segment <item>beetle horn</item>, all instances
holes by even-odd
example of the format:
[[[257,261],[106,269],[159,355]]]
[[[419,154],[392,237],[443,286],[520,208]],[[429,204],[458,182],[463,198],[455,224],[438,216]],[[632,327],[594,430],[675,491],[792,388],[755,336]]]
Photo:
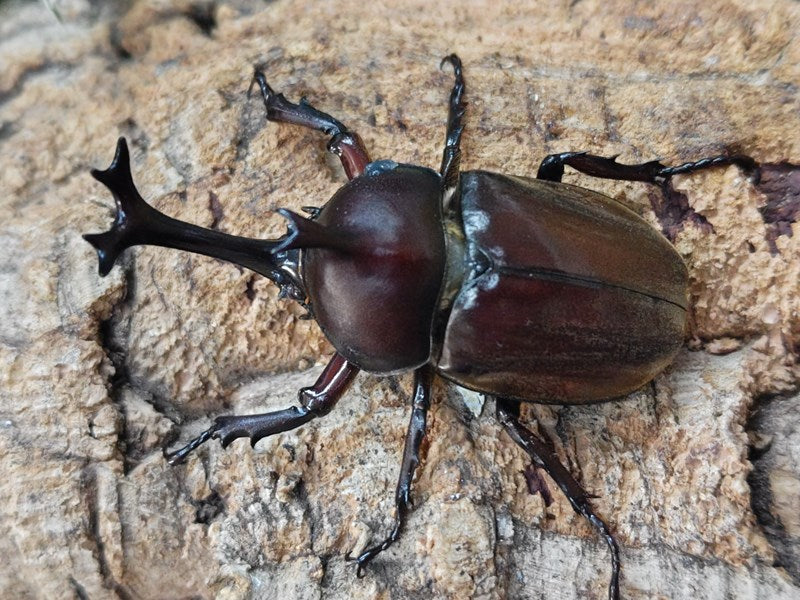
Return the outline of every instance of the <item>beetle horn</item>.
[[[253,270],[269,278],[281,287],[282,293],[302,303],[305,299],[305,292],[297,272],[298,252],[283,252],[276,255],[276,249],[287,241],[286,237],[275,240],[259,240],[230,235],[216,230],[208,229],[171,218],[152,207],[142,198],[135,186],[131,175],[129,151],[125,138],[121,137],[118,141],[115,156],[108,170],[91,170],[93,177],[109,188],[116,202],[117,212],[112,228],[104,233],[90,234],[82,236],[97,250],[100,276],[107,275],[122,252],[133,245],[149,244],[189,251],[225,260]]]
[[[114,158],[107,170],[91,169],[91,175],[106,186],[112,192],[117,208],[115,222],[109,231],[98,234],[87,234],[82,237],[95,248],[98,254],[100,275],[104,276],[109,273],[120,253],[128,247],[137,243],[137,228],[130,226],[132,222],[140,220],[149,207],[141,197],[135,187],[130,169],[128,148],[125,138],[121,137],[118,141]]]
[[[291,249],[310,248],[326,248],[338,250],[344,252],[352,252],[357,249],[357,243],[353,236],[347,234],[338,229],[333,229],[287,209],[278,209],[278,213],[288,220],[288,233],[272,252],[276,253]]]

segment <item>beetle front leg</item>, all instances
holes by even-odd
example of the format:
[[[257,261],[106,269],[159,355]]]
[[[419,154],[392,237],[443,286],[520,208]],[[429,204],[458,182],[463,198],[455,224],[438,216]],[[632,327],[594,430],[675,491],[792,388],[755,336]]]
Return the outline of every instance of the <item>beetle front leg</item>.
[[[252,447],[262,438],[294,429],[330,411],[352,382],[359,369],[337,353],[324,369],[313,386],[301,389],[299,393],[300,406],[295,406],[285,409],[256,415],[228,416],[217,417],[212,426],[177,451],[164,453],[171,465],[179,464],[193,451],[210,439],[219,439],[224,449],[236,438],[248,437]]]
[[[412,506],[411,497],[411,486],[415,471],[419,463],[419,454],[420,446],[426,430],[427,414],[430,404],[431,388],[433,372],[429,366],[423,366],[415,371],[414,390],[412,402],[412,411],[407,432],[399,477],[395,495],[395,524],[389,536],[380,543],[366,550],[354,559],[357,563],[357,577],[363,577],[365,573],[365,567],[381,552],[385,550],[398,539],[405,523],[408,512]]]
[[[296,104],[289,101],[280,93],[276,93],[274,89],[269,85],[263,72],[257,69],[254,75],[254,81],[259,85],[267,113],[267,119],[271,121],[291,123],[323,132],[331,137],[327,147],[328,151],[339,156],[348,178],[352,179],[362,174],[370,160],[367,151],[358,135],[348,130],[346,126],[330,115],[316,109],[303,98]]]
[[[511,438],[529,455],[536,466],[544,469],[559,487],[570,502],[576,512],[588,520],[600,533],[606,542],[611,552],[612,572],[608,595],[610,600],[619,600],[619,575],[620,569],[619,548],[607,525],[596,513],[590,503],[589,496],[572,475],[561,463],[544,441],[539,438],[519,422],[519,402],[497,397],[497,418]]]

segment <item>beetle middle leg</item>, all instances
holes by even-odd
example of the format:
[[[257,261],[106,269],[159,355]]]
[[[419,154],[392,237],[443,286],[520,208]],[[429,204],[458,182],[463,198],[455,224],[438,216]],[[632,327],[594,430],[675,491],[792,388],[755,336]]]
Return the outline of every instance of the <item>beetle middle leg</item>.
[[[455,54],[451,54],[441,61],[440,67],[448,62],[453,66],[455,77],[454,85],[450,95],[449,104],[448,120],[445,145],[440,172],[446,192],[454,190],[457,186],[460,164],[460,142],[464,126],[463,120],[466,108],[463,98],[465,87],[461,59]]]
[[[177,451],[164,453],[171,465],[179,464],[193,451],[210,439],[219,439],[224,449],[236,438],[248,437],[253,447],[262,438],[293,429],[329,412],[344,393],[359,371],[357,367],[337,353],[324,369],[313,386],[301,389],[299,393],[300,406],[295,406],[285,409],[256,415],[228,416],[217,417],[212,426]]]
[[[574,510],[588,520],[600,533],[611,551],[612,567],[612,575],[609,587],[609,600],[619,600],[619,581],[620,563],[618,546],[606,523],[600,518],[591,505],[589,496],[568,470],[561,463],[546,443],[519,422],[519,402],[497,397],[497,417],[509,435],[531,458],[535,466],[544,469],[556,483],[570,502]]]
[[[412,401],[412,411],[407,432],[399,477],[395,495],[395,524],[389,536],[380,543],[366,550],[354,559],[358,564],[357,577],[363,577],[365,573],[365,567],[381,552],[385,550],[398,539],[405,523],[408,512],[412,506],[411,499],[411,484],[416,469],[419,464],[419,452],[422,440],[425,434],[428,410],[430,406],[431,390],[433,371],[429,366],[423,366],[415,371],[414,390]]]
[[[353,179],[363,172],[370,159],[359,136],[353,132],[349,131],[345,125],[330,115],[315,108],[303,97],[298,104],[288,101],[282,93],[278,93],[269,85],[263,72],[257,69],[254,74],[253,82],[259,85],[267,113],[267,119],[271,121],[291,123],[323,132],[331,137],[327,146],[328,151],[339,157],[349,179]]]

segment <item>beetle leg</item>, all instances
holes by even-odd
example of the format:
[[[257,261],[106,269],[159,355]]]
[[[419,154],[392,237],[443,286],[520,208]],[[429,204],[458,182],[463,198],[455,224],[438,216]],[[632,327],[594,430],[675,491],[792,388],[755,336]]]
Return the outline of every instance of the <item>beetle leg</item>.
[[[231,416],[217,417],[212,426],[177,451],[164,453],[172,466],[184,460],[188,454],[210,439],[219,439],[224,449],[236,438],[248,437],[252,447],[262,438],[296,428],[330,411],[352,382],[359,369],[337,353],[333,357],[318,378],[313,386],[301,389],[299,393],[300,406],[294,406],[286,409],[255,415]]]
[[[742,155],[718,156],[706,158],[672,167],[668,167],[656,161],[633,165],[618,164],[615,157],[606,158],[589,154],[585,152],[570,152],[549,155],[541,162],[537,175],[537,179],[560,182],[564,173],[564,165],[568,165],[583,173],[594,177],[659,184],[662,190],[663,202],[653,201],[653,207],[661,224],[662,231],[669,240],[674,242],[676,232],[680,230],[686,221],[693,221],[706,230],[714,230],[707,220],[689,207],[686,197],[673,191],[670,180],[672,176],[725,165],[735,165],[752,174],[754,181],[759,179],[759,166],[752,158]]]
[[[568,499],[575,511],[588,520],[600,533],[606,542],[611,552],[612,566],[612,575],[609,587],[609,600],[619,600],[619,581],[620,563],[618,546],[606,523],[597,515],[590,503],[589,496],[543,441],[519,422],[519,402],[497,397],[497,417],[509,435],[531,458],[534,464],[546,471]]]
[[[406,437],[400,472],[395,495],[395,524],[389,536],[380,543],[366,550],[354,559],[357,563],[357,577],[364,577],[366,566],[381,552],[385,550],[398,539],[405,523],[408,512],[412,508],[411,496],[411,484],[416,469],[420,462],[419,455],[420,445],[425,434],[427,413],[430,406],[431,387],[433,372],[429,366],[423,366],[415,371],[414,390],[411,415]]]
[[[121,137],[118,142],[114,159],[107,170],[91,170],[92,176],[109,188],[116,202],[117,212],[115,220],[110,230],[100,234],[89,234],[82,236],[97,250],[100,276],[107,275],[122,252],[131,246],[146,244],[178,249],[202,254],[234,263],[253,270],[271,279],[281,287],[282,294],[302,303],[306,297],[301,280],[296,273],[297,256],[288,252],[278,254],[274,253],[279,244],[287,239],[271,240],[249,239],[198,226],[171,218],[152,207],[142,198],[134,184],[131,173],[129,152],[125,138]]]
[[[466,104],[463,100],[463,96],[465,89],[461,60],[456,54],[452,54],[441,60],[440,69],[447,61],[454,67],[455,81],[450,97],[445,149],[444,147],[440,173],[442,178],[446,196],[453,193],[458,183],[460,160],[460,142],[464,126],[464,119]]]
[[[359,136],[353,132],[349,131],[345,125],[330,115],[316,109],[302,97],[298,105],[289,101],[280,93],[276,93],[274,89],[269,85],[263,72],[256,68],[253,81],[259,85],[267,113],[267,119],[271,121],[291,123],[323,132],[331,137],[327,147],[328,151],[339,156],[348,178],[352,179],[363,173],[366,166],[370,161],[368,154]]]
[[[616,157],[608,158],[589,154],[585,152],[569,152],[549,155],[541,161],[536,178],[551,181],[560,182],[564,173],[564,165],[568,165],[582,173],[600,178],[643,182],[657,184],[675,175],[688,173],[724,165],[736,165],[748,172],[757,172],[758,164],[750,157],[743,155],[718,156],[707,158],[673,167],[668,167],[656,161],[633,165],[627,165],[616,162]]]

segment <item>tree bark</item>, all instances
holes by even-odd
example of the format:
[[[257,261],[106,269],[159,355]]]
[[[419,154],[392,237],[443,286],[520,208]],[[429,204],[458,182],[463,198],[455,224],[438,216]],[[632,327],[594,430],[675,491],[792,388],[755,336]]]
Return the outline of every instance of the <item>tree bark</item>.
[[[173,217],[243,236],[278,237],[286,227],[273,210],[323,204],[345,179],[317,132],[266,122],[260,98],[247,96],[254,65],[261,65],[273,87],[295,101],[303,95],[359,133],[374,158],[439,167],[453,73],[438,68],[441,57],[456,51],[464,62],[468,106],[461,167],[532,176],[546,154],[580,149],[634,163],[658,158],[669,165],[729,151],[746,152],[765,166],[758,184],[732,166],[674,180],[675,191],[714,228],[688,224],[676,230],[676,246],[690,267],[692,311],[687,347],[664,375],[626,399],[588,407],[526,407],[524,419],[552,437],[558,454],[590,492],[621,543],[623,598],[797,598],[800,593],[800,239],[796,222],[800,206],[800,3],[785,0],[759,5],[726,0],[633,3],[624,0],[547,3],[459,2],[161,1],[104,2],[65,0],[46,3],[6,2],[0,6],[0,362],[0,596],[12,598],[604,598],[611,569],[606,547],[551,483],[553,505],[527,491],[524,456],[496,423],[492,402],[437,381],[411,519],[400,541],[371,564],[363,580],[345,558],[388,534],[411,391],[411,378],[362,375],[329,416],[256,445],[208,443],[182,466],[168,467],[160,451],[205,430],[213,416],[285,408],[316,377],[332,349],[317,328],[265,278],[209,258],[150,247],[131,251],[106,279],[98,277],[95,255],[79,234],[106,230],[114,201],[87,171],[109,165],[117,136],[129,138],[134,179],[146,200]],[[595,180],[568,171],[565,181],[607,193],[659,225],[650,207],[663,197],[655,186]]]

